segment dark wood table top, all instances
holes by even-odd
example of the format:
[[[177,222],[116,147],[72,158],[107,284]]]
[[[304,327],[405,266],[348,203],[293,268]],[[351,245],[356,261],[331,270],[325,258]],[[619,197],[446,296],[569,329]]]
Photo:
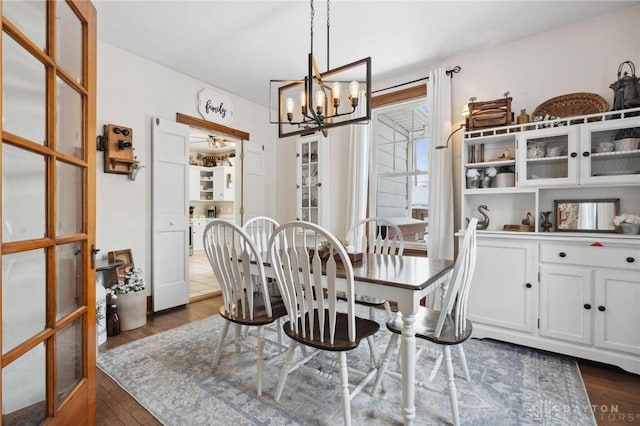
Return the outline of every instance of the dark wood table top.
[[[407,289],[416,291],[425,289],[446,274],[453,268],[454,262],[450,260],[437,259],[425,257],[389,255],[364,253],[361,261],[352,264],[355,281],[386,285],[391,287]],[[337,275],[344,278],[344,270],[340,262],[337,262]],[[265,268],[271,267],[267,254],[263,254],[262,257]]]
[[[447,273],[453,268],[454,262],[450,260],[436,259],[424,257],[385,255],[364,253],[362,262],[358,262],[353,265],[354,279],[360,281],[382,284],[394,287],[415,290],[421,290],[427,287]]]

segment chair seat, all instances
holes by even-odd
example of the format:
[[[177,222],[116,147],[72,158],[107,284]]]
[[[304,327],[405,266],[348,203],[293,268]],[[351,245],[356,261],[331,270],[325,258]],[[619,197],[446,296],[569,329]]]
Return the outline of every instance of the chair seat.
[[[443,345],[457,345],[467,340],[470,336],[472,332],[472,323],[466,319],[465,329],[462,335],[456,337],[455,332],[454,321],[449,315],[446,319],[440,336],[436,337],[434,333],[439,315],[440,311],[420,306],[416,316],[414,326],[416,337],[417,337]],[[388,329],[394,333],[401,334],[403,325],[402,314],[398,312],[386,324]]]
[[[219,312],[222,317],[232,322],[244,325],[263,325],[272,323],[276,320],[286,315],[286,310],[284,303],[280,297],[269,297],[271,305],[272,313],[271,317],[267,316],[262,293],[253,292],[254,314],[253,319],[248,317],[243,317],[241,308],[242,304],[247,304],[248,300],[239,300],[234,306],[237,310],[231,313],[225,309],[224,305],[220,307]]]
[[[359,344],[361,339],[364,339],[376,333],[380,327],[377,322],[366,319],[355,317],[356,333],[356,340],[353,342],[349,341],[348,332],[348,314],[344,313],[336,313],[336,332],[333,345],[328,341],[321,342],[319,338],[320,333],[318,333],[319,325],[319,319],[316,313],[314,316],[314,338],[311,340],[309,315],[307,312],[306,316],[307,320],[305,323],[305,337],[300,333],[295,333],[291,327],[288,320],[284,325],[284,331],[290,338],[300,343],[319,349],[331,351],[348,351],[356,348]],[[329,328],[328,311],[325,316],[325,327]],[[298,319],[298,329],[302,330],[301,319]]]

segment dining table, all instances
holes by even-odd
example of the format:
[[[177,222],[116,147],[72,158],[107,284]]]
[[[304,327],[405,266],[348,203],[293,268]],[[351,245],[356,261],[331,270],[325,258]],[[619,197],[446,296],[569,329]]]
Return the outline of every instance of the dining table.
[[[403,420],[405,425],[413,425],[416,416],[415,401],[416,344],[414,327],[415,316],[423,299],[447,279],[454,266],[453,260],[447,260],[416,256],[363,253],[360,261],[352,261],[355,294],[392,301],[397,304],[398,310],[402,313],[403,325],[401,339],[402,412]],[[267,256],[263,258],[266,276],[274,277]],[[339,291],[343,289],[339,280],[336,284]],[[343,266],[338,263],[338,276]]]

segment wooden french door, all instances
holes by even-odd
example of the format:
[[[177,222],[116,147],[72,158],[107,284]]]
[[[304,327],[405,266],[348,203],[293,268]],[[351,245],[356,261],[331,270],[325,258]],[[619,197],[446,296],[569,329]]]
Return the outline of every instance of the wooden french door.
[[[95,420],[96,303],[93,252],[95,233],[95,175],[96,11],[89,1],[4,1],[0,3],[2,15],[0,34],[2,96],[0,110],[2,115],[0,157],[2,207],[0,214],[1,255],[0,310],[2,320],[0,331],[2,379],[0,386],[2,414],[0,425],[29,424],[93,424]]]

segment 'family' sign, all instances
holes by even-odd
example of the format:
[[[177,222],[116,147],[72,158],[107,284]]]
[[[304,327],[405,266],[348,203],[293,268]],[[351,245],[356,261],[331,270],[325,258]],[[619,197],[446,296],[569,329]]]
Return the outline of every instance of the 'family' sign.
[[[228,126],[232,124],[233,120],[233,106],[229,98],[225,96],[207,89],[205,89],[198,93],[199,103],[198,108],[199,112],[205,120],[214,122]]]

